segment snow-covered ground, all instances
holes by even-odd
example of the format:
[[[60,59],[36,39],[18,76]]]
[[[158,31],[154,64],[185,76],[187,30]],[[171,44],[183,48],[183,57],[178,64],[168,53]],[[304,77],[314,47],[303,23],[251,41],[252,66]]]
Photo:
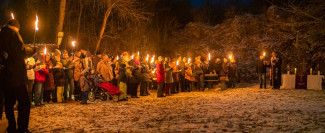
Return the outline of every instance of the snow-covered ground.
[[[245,88],[231,89],[224,91],[217,89],[210,90],[206,92],[186,92],[174,95],[164,98],[156,98],[155,92],[149,96],[136,99],[131,99],[125,102],[102,101],[98,100],[94,103],[86,105],[80,105],[79,103],[53,104],[48,104],[44,107],[32,108],[31,113],[30,124],[29,129],[33,132],[320,132],[325,131],[325,91],[301,90],[283,90],[259,89],[255,86]]]

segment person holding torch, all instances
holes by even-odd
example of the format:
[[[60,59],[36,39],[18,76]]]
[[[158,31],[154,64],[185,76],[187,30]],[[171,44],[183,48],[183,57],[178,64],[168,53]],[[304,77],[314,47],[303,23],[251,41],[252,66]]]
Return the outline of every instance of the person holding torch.
[[[26,85],[25,77],[27,77],[26,66],[24,59],[29,54],[35,53],[35,48],[26,47],[24,44],[19,32],[20,26],[19,22],[15,19],[10,19],[7,23],[1,30],[0,35],[0,51],[7,53],[8,57],[4,63],[3,62],[4,67],[0,77],[2,77],[0,91],[4,91],[6,117],[8,122],[7,132],[29,132],[28,129],[29,120],[30,112],[30,101],[27,90]],[[14,110],[14,106],[17,100],[18,102],[18,123],[16,122]],[[17,127],[17,123],[18,125],[18,130]]]

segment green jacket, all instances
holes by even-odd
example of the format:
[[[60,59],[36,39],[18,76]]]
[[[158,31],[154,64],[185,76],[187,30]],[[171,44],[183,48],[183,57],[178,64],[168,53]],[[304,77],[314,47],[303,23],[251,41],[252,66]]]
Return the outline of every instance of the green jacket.
[[[65,74],[67,78],[73,78],[74,63],[68,58],[64,58],[66,59],[61,59],[61,62],[63,66],[65,69]]]

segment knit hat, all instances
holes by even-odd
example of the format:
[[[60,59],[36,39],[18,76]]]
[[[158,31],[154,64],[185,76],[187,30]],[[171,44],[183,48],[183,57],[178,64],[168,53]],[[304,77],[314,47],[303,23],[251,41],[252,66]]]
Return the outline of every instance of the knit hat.
[[[7,25],[15,27],[19,29],[20,29],[20,25],[18,21],[15,19],[10,19],[7,23]]]

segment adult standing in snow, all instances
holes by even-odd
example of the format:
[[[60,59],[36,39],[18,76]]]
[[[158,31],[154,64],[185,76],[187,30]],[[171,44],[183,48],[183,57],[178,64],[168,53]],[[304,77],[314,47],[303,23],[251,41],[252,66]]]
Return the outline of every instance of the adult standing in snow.
[[[266,88],[266,71],[267,65],[265,61],[264,60],[264,56],[260,56],[260,60],[258,61],[257,62],[256,69],[256,73],[257,73],[259,77],[260,89],[262,89],[263,85],[265,90]]]
[[[99,62],[98,62],[96,71],[100,74],[101,74],[105,81],[107,82],[111,82],[114,77],[113,76],[113,70],[109,61],[108,55],[104,55],[101,61]]]
[[[157,93],[157,97],[166,97],[163,94],[164,89],[163,86],[164,88],[165,76],[165,68],[164,64],[165,64],[163,60],[163,57],[159,56],[158,59],[158,61],[156,61],[157,73],[157,80],[158,86]]]
[[[130,91],[130,94],[132,98],[140,98],[137,95],[138,86],[140,82],[141,70],[140,62],[139,57],[139,55],[135,53],[133,55],[135,56],[134,59],[129,62],[129,63],[132,68],[132,75],[129,79],[128,84],[129,82],[128,86],[128,88],[129,86],[128,91]]]
[[[24,59],[26,55],[31,49],[23,45],[23,41],[19,33],[20,26],[18,20],[12,19],[8,21],[6,26],[1,29],[0,36],[0,51],[4,51],[8,54],[8,58],[3,65],[5,66],[2,77],[4,74],[5,76],[3,81],[4,85],[0,87],[4,90],[5,102],[5,107],[6,117],[8,120],[8,125],[7,132],[17,132],[15,115],[13,108],[17,99],[18,103],[18,132],[29,132],[28,129],[30,110],[30,102],[26,86],[26,81],[25,83],[27,77],[26,66]]]
[[[282,59],[275,53],[277,52],[272,52],[271,64],[272,74],[272,81],[273,89],[280,89],[281,83],[281,71]]]

